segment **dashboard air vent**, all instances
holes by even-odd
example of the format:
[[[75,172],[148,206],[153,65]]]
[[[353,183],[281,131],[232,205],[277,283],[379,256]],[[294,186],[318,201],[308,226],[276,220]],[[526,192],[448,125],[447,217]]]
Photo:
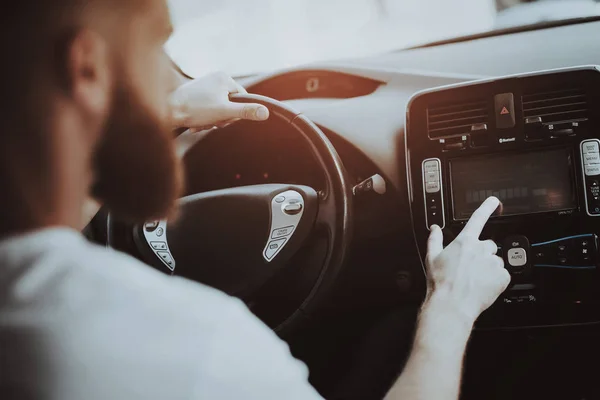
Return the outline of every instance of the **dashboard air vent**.
[[[565,122],[574,122],[587,120],[588,114],[588,105],[585,90],[580,88],[573,88],[571,89],[550,91],[527,94],[523,95],[523,115],[526,126],[538,124],[555,124]]]
[[[487,130],[489,123],[489,110],[488,103],[484,100],[475,100],[464,102],[457,102],[435,105],[428,107],[428,134],[431,139],[454,137],[469,134],[474,131]]]

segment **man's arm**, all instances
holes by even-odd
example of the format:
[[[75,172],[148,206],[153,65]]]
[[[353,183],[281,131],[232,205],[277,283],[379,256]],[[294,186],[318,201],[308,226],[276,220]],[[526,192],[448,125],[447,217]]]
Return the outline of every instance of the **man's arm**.
[[[489,307],[506,288],[510,281],[510,276],[504,268],[502,259],[496,256],[497,247],[493,241],[479,241],[479,237],[487,220],[499,205],[497,198],[488,198],[474,214],[457,239],[444,250],[442,231],[438,226],[432,227],[426,260],[428,279],[428,293],[420,314],[412,351],[402,374],[387,396],[385,400],[453,400],[458,398],[462,372],[462,363],[467,343],[474,323],[480,313]]]

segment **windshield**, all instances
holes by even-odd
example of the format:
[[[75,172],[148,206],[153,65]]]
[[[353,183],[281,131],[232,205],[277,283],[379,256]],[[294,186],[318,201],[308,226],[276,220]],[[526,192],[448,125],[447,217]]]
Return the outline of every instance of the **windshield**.
[[[439,40],[498,29],[555,20],[597,15],[600,11],[595,0],[457,0],[453,1],[443,0],[169,0],[175,32],[165,48],[173,60],[189,75],[196,76],[219,70],[238,76],[270,71],[318,61],[368,56]]]

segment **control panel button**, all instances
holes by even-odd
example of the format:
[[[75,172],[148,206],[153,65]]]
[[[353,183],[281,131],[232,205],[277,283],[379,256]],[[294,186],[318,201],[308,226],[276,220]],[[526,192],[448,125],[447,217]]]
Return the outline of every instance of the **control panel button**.
[[[164,230],[161,226],[161,228],[158,228],[155,232],[156,236],[160,237],[164,234]]]
[[[425,181],[426,183],[439,182],[440,180],[440,175],[438,171],[433,171],[429,172],[425,172]]]
[[[582,153],[585,154],[595,153],[596,154],[600,153],[600,147],[597,141],[593,140],[594,141],[587,141],[582,143]]]
[[[300,203],[291,203],[290,201],[290,203],[283,206],[283,210],[286,214],[291,215],[295,215],[300,213],[303,209],[303,205]]]
[[[273,230],[271,237],[272,239],[276,239],[282,237],[288,236],[293,232],[294,228],[294,226],[290,226],[286,227],[280,228]]]
[[[434,224],[443,228],[445,227],[444,210],[442,173],[441,168],[441,161],[438,159],[430,159],[423,162],[422,167],[424,193],[424,200],[426,223],[428,230]]]
[[[465,135],[464,136],[453,138],[445,139],[441,139],[440,142],[443,146],[443,150],[445,151],[462,150],[466,148],[468,143],[468,137],[469,136]]]
[[[159,221],[152,221],[154,222],[149,222],[144,225],[145,228],[147,232],[153,232],[159,225]]]
[[[595,164],[593,165],[585,165],[585,175],[590,176],[595,176],[600,175],[600,164]]]
[[[600,153],[585,153],[587,154],[583,154],[583,157],[584,165],[587,165],[600,164]]]
[[[287,239],[283,238],[282,239],[274,240],[268,243],[266,248],[265,251],[265,257],[269,260],[271,260],[275,255],[283,246],[287,240]]]
[[[510,265],[514,267],[519,267],[523,266],[527,264],[527,254],[524,248],[514,248],[508,250],[507,258]]]
[[[582,167],[584,174],[586,211],[589,216],[600,216],[600,189],[599,185],[600,169],[600,140],[596,139],[589,139],[581,142],[581,153]]]
[[[594,234],[586,234],[558,239],[532,245],[532,250],[536,256],[534,260],[534,265],[538,267],[561,267],[572,268],[581,267],[585,268],[594,267],[596,263],[598,250],[598,237]],[[537,257],[537,254],[543,254],[543,257]]]
[[[529,239],[522,235],[514,235],[506,238],[505,239],[502,246],[504,251],[504,260],[506,269],[510,272],[516,282],[526,277],[531,270],[531,264],[529,259],[530,247]]]
[[[439,164],[437,160],[430,160],[423,163],[423,169],[425,173],[430,172],[438,172],[440,171]]]
[[[158,250],[167,250],[167,246],[166,242],[151,242],[151,245],[153,249]]]
[[[425,186],[426,193],[435,193],[439,192],[441,187],[439,182],[426,182],[426,188]]]
[[[168,267],[172,270],[174,269],[174,261],[170,253],[164,251],[160,251],[156,253],[158,254],[158,255]]]
[[[513,93],[503,93],[495,96],[494,100],[495,104],[496,128],[499,129],[503,129],[514,128],[516,123],[514,97]]]
[[[274,201],[277,203],[282,203],[286,200],[285,196],[279,196],[274,199]]]

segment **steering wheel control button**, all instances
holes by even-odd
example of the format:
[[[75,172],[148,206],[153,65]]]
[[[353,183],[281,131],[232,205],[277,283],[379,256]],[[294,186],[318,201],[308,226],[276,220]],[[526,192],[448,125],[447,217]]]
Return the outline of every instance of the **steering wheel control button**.
[[[287,240],[287,239],[283,238],[281,239],[275,240],[268,243],[264,256],[269,260],[273,259],[273,258],[283,247]]]
[[[166,242],[151,242],[151,245],[154,250],[167,250],[167,246]]]
[[[153,232],[159,225],[159,221],[153,221],[155,222],[150,222],[146,223],[144,227],[145,227],[146,231],[151,232]]]
[[[283,210],[286,214],[291,215],[295,215],[299,213],[303,210],[303,205],[300,203],[289,203],[283,206]]]
[[[495,96],[494,100],[495,104],[496,128],[499,129],[507,129],[514,128],[516,124],[515,110],[514,97],[513,93],[503,93]]]
[[[290,190],[285,192],[277,194],[271,201],[271,224],[265,247],[263,251],[263,258],[268,262],[272,261],[288,242],[293,235],[301,219],[304,212],[304,200],[302,196],[298,191]]]
[[[513,248],[508,251],[508,255],[507,256],[509,264],[514,267],[521,267],[527,264],[527,255],[525,249],[521,248]]]
[[[173,259],[171,255],[167,252],[160,251],[157,253],[159,256],[167,266],[169,269],[174,270],[174,266],[175,264]]]
[[[271,237],[273,239],[275,239],[291,235],[293,231],[296,228],[293,226],[287,226],[289,227],[280,228],[273,230]]]
[[[149,222],[145,224],[144,223],[143,236],[150,250],[160,261],[160,265],[164,265],[172,272],[174,271],[176,264],[169,247],[167,237],[167,222],[163,220],[159,221]],[[148,229],[150,226],[151,230]]]

